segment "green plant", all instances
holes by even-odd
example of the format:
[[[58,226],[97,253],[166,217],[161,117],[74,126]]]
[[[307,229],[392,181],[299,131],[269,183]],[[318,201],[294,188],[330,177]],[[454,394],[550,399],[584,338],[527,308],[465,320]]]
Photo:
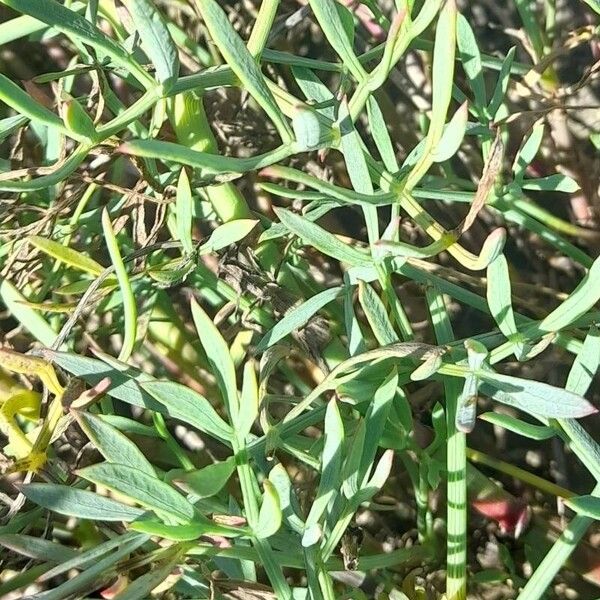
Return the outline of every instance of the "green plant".
[[[446,576],[439,592],[449,600],[466,599],[470,564],[467,549],[469,503],[527,546],[550,548],[527,583],[502,544],[503,569],[475,572],[473,586],[508,579],[521,598],[540,598],[565,564],[599,584],[584,562],[600,558],[585,542],[573,553],[599,512],[599,445],[577,420],[597,412],[587,395],[600,362],[598,313],[600,261],[588,252],[599,236],[533,201],[531,192],[574,194],[585,184],[563,166],[548,175],[531,176],[553,123],[544,117],[565,103],[554,60],[597,35],[595,29],[580,27],[569,41],[556,36],[553,1],[545,2],[546,25],[527,2],[514,2],[530,62],[516,62],[514,46],[502,58],[481,52],[472,26],[453,0],[365,2],[354,12],[336,0],[309,0],[310,14],[323,39],[322,59],[274,48],[287,25],[279,0],[258,2],[249,33],[236,31],[222,2],[78,1],[0,0],[11,12],[0,28],[0,45],[23,39],[56,44],[65,55],[63,68],[32,77],[25,91],[14,78],[0,73],[0,137],[12,151],[0,174],[8,210],[3,218],[0,296],[16,334],[12,350],[1,350],[0,420],[7,474],[0,544],[11,551],[0,594],[37,586],[37,599],[84,598],[102,588],[104,597],[303,598],[370,597],[421,598],[433,592],[432,582],[416,579],[415,566]],[[578,496],[546,479],[467,447],[480,403],[511,406],[511,414],[488,411],[480,419],[533,441],[557,439],[568,447],[597,482],[590,495]],[[407,126],[411,147],[400,163],[390,119],[397,118],[390,82],[411,51],[430,61],[431,108]],[[572,267],[569,294],[525,281],[504,245],[524,231]],[[542,517],[530,521],[527,507],[474,467],[479,462],[548,495],[568,497],[567,506],[577,513],[560,535]],[[386,516],[389,495],[409,510],[415,529],[413,547],[371,548],[351,531],[360,515]],[[536,374],[549,353],[574,356],[565,385]],[[220,121],[219,111],[252,121],[250,140]],[[367,11],[384,41],[360,53]],[[365,233],[335,232],[330,220],[341,210],[350,223],[364,223]],[[457,307],[480,315],[468,330],[456,319]],[[44,388],[33,389],[12,375],[39,377]],[[528,122],[521,144],[510,124]],[[515,89],[530,103],[527,112],[508,92]],[[416,394],[427,395],[424,412],[411,401]],[[400,217],[413,224],[413,239],[408,241]],[[339,571],[368,572],[361,582]],[[203,441],[197,450],[188,441],[195,434]],[[316,157],[331,177],[320,178]],[[445,511],[431,501],[442,494]],[[409,281],[414,298],[401,291]]]

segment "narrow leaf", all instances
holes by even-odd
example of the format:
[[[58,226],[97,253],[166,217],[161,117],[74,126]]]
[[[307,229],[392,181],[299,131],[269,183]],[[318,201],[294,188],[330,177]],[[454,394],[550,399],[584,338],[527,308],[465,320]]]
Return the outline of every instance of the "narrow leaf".
[[[345,263],[353,266],[358,265],[367,266],[370,262],[369,257],[364,253],[343,242],[329,232],[305,218],[290,211],[279,208],[274,208],[275,212],[283,224],[293,233],[299,237],[306,243],[310,244],[323,253]]]
[[[217,227],[212,233],[208,240],[201,246],[201,253],[212,252],[216,252],[245,238],[254,228],[259,221],[251,219],[236,219],[227,222]]]
[[[248,361],[244,364],[242,389],[240,399],[240,408],[237,422],[236,423],[236,433],[240,440],[245,440],[249,433],[255,420],[258,416],[259,410],[259,395],[258,384],[254,365],[252,361]]]
[[[361,419],[352,438],[346,441],[347,447],[347,456],[344,462],[342,477],[342,491],[347,499],[351,499],[358,491],[362,482],[361,471],[361,464],[366,435],[366,423],[365,419]]]
[[[442,162],[447,160],[456,154],[464,137],[466,131],[468,116],[468,107],[467,102],[464,102],[455,113],[450,120],[444,127],[443,132],[432,156],[433,162]]]
[[[239,409],[239,405],[235,371],[235,367],[227,345],[214,323],[198,303],[193,298],[191,304],[192,315],[197,332],[212,369],[213,374],[217,380],[222,395],[227,405],[230,417],[235,421]]]
[[[438,355],[433,355],[429,357],[411,373],[410,377],[411,381],[420,381],[431,378],[439,370],[442,365],[442,357]]]
[[[36,600],[63,600],[64,598],[81,597],[80,592],[94,586],[102,576],[106,576],[106,572],[111,572],[119,562],[129,555],[148,540],[147,536],[143,535],[137,535],[136,537],[123,541],[116,551],[98,561],[81,573],[48,591],[42,593],[36,594]]]
[[[9,311],[12,317],[16,319],[31,335],[45,346],[51,346],[55,341],[57,334],[41,315],[33,308],[26,306],[27,300],[10,281],[5,279],[0,282],[0,297]]]
[[[46,562],[60,563],[77,557],[80,553],[76,550],[67,546],[42,538],[27,535],[15,534],[2,534],[0,537],[0,545],[20,555]]]
[[[472,29],[467,19],[463,14],[459,13],[457,17],[457,41],[460,59],[469,82],[470,87],[473,91],[476,105],[480,111],[486,107],[486,98],[485,83],[483,75],[483,67],[480,52]]]
[[[112,358],[112,365],[107,356],[105,360],[100,360],[69,353],[44,350],[44,357],[54,362],[68,372],[84,380],[91,386],[95,386],[107,376],[110,380],[110,386],[105,393],[123,402],[169,415],[168,407],[158,402],[147,392],[141,387],[141,383],[156,381],[151,377]]]
[[[193,209],[193,199],[189,181],[185,168],[182,168],[180,174],[177,187],[176,204],[176,213],[177,233],[178,237],[181,242],[186,253],[192,254],[194,250],[194,246],[191,234]]]
[[[275,487],[271,481],[267,479],[263,482],[264,490],[262,502],[260,509],[258,520],[254,529],[254,534],[257,539],[265,539],[275,534],[280,529],[282,521],[282,514],[279,496]]]
[[[173,558],[158,565],[153,565],[152,569],[129,584],[126,589],[114,596],[111,600],[144,600],[152,597],[152,591],[167,579],[170,574],[177,566],[180,557],[178,555]]]
[[[276,103],[255,60],[229,21],[226,14],[216,0],[194,0],[195,5],[202,16],[213,40],[227,63],[246,89],[272,120],[284,143],[289,142],[293,139],[293,134],[282,112]]]
[[[395,173],[400,169],[396,158],[394,149],[383,114],[374,96],[370,95],[367,102],[367,112],[369,124],[372,136],[386,169],[391,173]]]
[[[316,496],[306,521],[307,530],[318,523],[332,497],[339,488],[342,454],[342,447],[344,439],[344,429],[336,400],[332,399],[328,404],[325,417],[324,438],[324,443],[322,457],[321,476]]]
[[[600,357],[600,332],[596,326],[591,326],[580,351],[577,355],[569,373],[567,381],[565,386],[567,390],[577,394],[584,395],[588,390],[592,382],[599,367]]]
[[[132,354],[136,338],[137,328],[137,308],[129,277],[121,256],[120,247],[113,230],[108,211],[106,208],[102,212],[102,227],[104,236],[111,260],[115,269],[116,274],[123,300],[124,328],[122,345],[119,355],[119,360],[127,360]]]
[[[77,475],[98,485],[102,485],[115,492],[124,495],[147,509],[170,515],[174,519],[183,523],[190,521],[194,516],[194,507],[180,494],[171,487],[154,476],[150,476],[130,466],[120,464],[100,463],[76,471]]]
[[[11,107],[21,115],[55,129],[63,133],[68,133],[62,121],[57,115],[38,103],[28,94],[4,75],[0,73],[0,100]]]
[[[500,402],[515,406],[533,415],[555,418],[580,418],[597,412],[596,408],[583,397],[563,389],[541,382],[514,377],[485,370],[481,370],[476,373],[482,383],[480,390]]]
[[[132,540],[140,540],[142,544],[148,537],[135,533],[126,533],[121,535],[117,535],[109,539],[79,553],[74,557],[59,564],[48,571],[40,577],[40,581],[42,582],[51,580],[74,569],[82,570],[87,568],[91,565],[98,563],[100,558],[104,557],[114,550],[129,544]]]
[[[370,479],[355,496],[352,500],[352,506],[357,508],[363,503],[369,500],[383,487],[389,476],[393,465],[394,451],[388,448],[383,454],[378,462],[373,475]]]
[[[306,324],[318,311],[341,295],[343,287],[335,287],[323,291],[310,298],[298,306],[292,309],[261,339],[256,348],[257,353],[263,352],[270,347],[289,334],[297,330]]]
[[[555,174],[544,177],[535,179],[525,179],[521,181],[521,188],[536,191],[548,191],[568,193],[573,193],[581,189],[579,184],[575,180],[568,176],[561,174]]]
[[[334,95],[315,74],[312,70],[301,66],[293,66],[291,70],[295,80],[307,100],[312,104],[316,104],[315,108],[320,113],[327,117],[331,121],[335,121],[335,105],[336,101]]]
[[[504,255],[500,255],[493,261],[489,265],[487,269],[487,291],[486,295],[489,309],[501,332],[508,338],[518,335],[518,331],[512,304],[511,287],[509,275],[508,264]],[[525,356],[525,345],[519,341],[515,346],[515,355],[518,360],[523,360]]]
[[[157,78],[163,87],[163,93],[167,93],[176,81],[179,73],[179,61],[178,50],[170,34],[166,24],[157,7],[149,0],[124,0],[127,9],[131,15],[140,39],[142,47],[156,69]]]
[[[375,336],[380,345],[384,346],[398,342],[399,340],[384,305],[380,298],[369,284],[359,280],[359,300]]]
[[[141,383],[141,388],[159,403],[164,406],[171,417],[176,418],[218,439],[225,441],[230,440],[233,433],[231,428],[218,414],[206,398],[193,390],[179,383],[167,381],[149,381]]]
[[[587,495],[566,499],[564,501],[565,505],[581,515],[589,517],[596,520],[600,520],[600,498],[592,495]]]
[[[49,239],[38,236],[32,236],[28,239],[33,245],[48,255],[70,266],[93,275],[98,276],[105,268],[94,260],[83,254],[59,243]]]
[[[508,415],[494,412],[481,414],[479,418],[494,425],[502,427],[507,430],[527,438],[537,440],[543,440],[548,439],[556,435],[556,430],[551,427],[531,424]]]
[[[180,525],[167,525],[161,522],[144,519],[134,521],[128,525],[130,530],[161,537],[170,540],[178,542],[196,540],[203,535],[220,535],[226,537],[236,537],[247,533],[241,528],[235,528],[226,526],[222,526],[207,519],[196,515],[192,523]]]
[[[72,410],[73,415],[91,442],[104,457],[109,462],[128,465],[152,477],[156,477],[155,470],[136,445],[120,432],[101,418],[90,413]]]
[[[424,175],[433,162],[433,155],[442,135],[447,113],[451,99],[455,52],[456,48],[456,18],[457,12],[455,0],[447,0],[437,22],[434,47],[432,76],[433,80],[431,119],[423,152],[419,159],[413,167],[406,180],[406,187],[408,191],[412,190]]]
[[[106,521],[131,521],[141,516],[144,513],[140,509],[122,504],[116,501],[89,491],[63,485],[36,483],[31,483],[21,487],[22,493],[30,500],[36,504],[59,514],[86,519]]]
[[[539,119],[534,125],[530,134],[527,138],[518,152],[513,164],[513,171],[517,178],[522,178],[528,165],[533,161],[538,151],[542,141],[545,129],[545,124],[544,119]]]
[[[27,124],[29,120],[27,116],[21,115],[16,115],[14,116],[5,118],[0,120],[0,142],[23,126]]]
[[[341,135],[341,148],[346,164],[346,168],[353,188],[358,192],[365,194],[373,194],[374,189],[371,180],[369,171],[364,152],[362,148],[362,141],[359,134],[355,128],[350,116],[345,98],[340,104],[339,111],[339,127]]]
[[[563,303],[554,310],[540,323],[539,328],[542,331],[558,331],[568,326],[575,321],[593,307],[600,298],[600,286],[598,283],[600,276],[600,258],[597,258],[592,265],[588,272],[576,288]]]
[[[29,15],[77,40],[96,48],[103,55],[108,55],[117,65],[122,66],[134,74],[139,81],[150,86],[154,83],[151,77],[146,73],[142,67],[135,62],[127,51],[112,40],[83,16],[53,0],[45,0],[41,2],[37,0],[1,0],[4,4],[22,13]]]
[[[63,92],[63,102],[61,106],[61,110],[63,121],[71,136],[86,142],[96,142],[98,138],[97,132],[91,117],[87,113],[76,99]]]
[[[515,51],[515,46],[511,47],[504,60],[500,71],[495,89],[491,100],[488,106],[488,113],[492,119],[494,119],[504,99],[510,78],[512,64],[514,59]]]
[[[350,39],[339,12],[337,3],[333,0],[309,0],[312,9],[327,39],[336,52],[340,57],[345,66],[351,71],[357,81],[361,81],[366,78],[367,74],[357,58],[352,47]]]
[[[398,374],[395,367],[383,381],[375,393],[365,416],[366,429],[368,433],[364,443],[360,471],[360,482],[361,486],[369,476],[376,453],[381,441],[385,425],[387,421],[396,392],[398,385]]]
[[[299,511],[297,498],[288,474],[284,466],[280,462],[271,469],[269,475],[269,479],[277,491],[280,503],[282,514],[287,524],[297,533],[302,534],[304,530],[304,523],[299,516]]]
[[[374,191],[368,166],[363,148],[363,144],[359,134],[355,128],[350,115],[347,101],[344,97],[339,107],[339,127],[341,138],[341,149],[346,165],[346,169],[354,190],[362,194],[372,195]],[[363,206],[369,240],[373,242],[379,238],[379,230],[377,208],[373,206]]]
[[[170,479],[176,483],[181,485],[200,498],[207,498],[218,494],[225,485],[235,470],[236,467],[234,458],[230,458],[225,461],[213,463],[201,469],[190,471],[173,471],[169,473]]]

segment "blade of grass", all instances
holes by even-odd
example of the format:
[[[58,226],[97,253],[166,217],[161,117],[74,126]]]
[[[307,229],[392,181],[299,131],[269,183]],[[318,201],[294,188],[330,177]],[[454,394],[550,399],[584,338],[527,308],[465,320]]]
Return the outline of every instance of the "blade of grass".
[[[137,325],[137,308],[135,299],[127,271],[123,262],[120,251],[118,242],[114,233],[108,210],[104,209],[102,212],[102,227],[105,240],[120,288],[123,300],[124,328],[122,345],[118,359],[125,362],[131,355],[133,351],[136,339]]]

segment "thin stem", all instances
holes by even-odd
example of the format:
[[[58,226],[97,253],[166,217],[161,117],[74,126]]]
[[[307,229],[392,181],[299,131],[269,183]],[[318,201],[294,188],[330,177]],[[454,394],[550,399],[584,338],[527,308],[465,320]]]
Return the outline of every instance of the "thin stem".
[[[575,496],[575,494],[569,490],[555,484],[509,463],[505,462],[473,449],[467,447],[466,451],[468,459],[472,462],[481,464],[487,466],[505,474],[520,480],[548,494],[559,497],[568,498]]]
[[[467,484],[466,469],[467,465],[466,448],[466,436],[456,428],[456,416],[458,401],[462,387],[459,379],[445,378],[444,385],[446,400],[447,457],[447,568],[446,595],[449,600],[466,600],[467,586],[466,564],[467,560]],[[435,333],[439,344],[447,344],[455,339],[442,294],[436,288],[430,288],[427,292],[428,302]]]
[[[267,42],[277,10],[281,0],[263,0],[261,4],[259,12],[250,36],[247,43],[247,48],[256,60],[260,60],[261,54]]]
[[[154,411],[152,414],[154,424],[157,431],[161,438],[164,440],[168,447],[184,469],[187,471],[191,471],[195,469],[195,466],[168,430],[163,415]]]
[[[142,95],[137,101],[127,108],[113,119],[107,123],[98,127],[97,132],[100,139],[106,139],[123,129],[153,107],[159,99],[160,95],[157,88],[152,88]]]
[[[252,530],[258,525],[259,507],[255,490],[256,484],[255,475],[248,462],[248,454],[245,447],[244,441],[234,437],[232,443],[234,452],[239,462],[237,468],[248,524]],[[266,540],[253,537],[252,542],[257,552],[260,562],[263,566],[278,598],[285,600],[292,599],[292,592],[285,578],[281,567],[275,559],[272,549]]]

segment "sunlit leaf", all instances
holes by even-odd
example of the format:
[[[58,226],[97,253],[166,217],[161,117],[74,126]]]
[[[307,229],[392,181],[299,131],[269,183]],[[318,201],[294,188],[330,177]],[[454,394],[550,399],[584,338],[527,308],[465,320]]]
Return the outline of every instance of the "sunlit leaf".
[[[131,521],[142,515],[143,511],[89,491],[62,485],[39,483],[31,483],[23,486],[21,490],[26,497],[37,504],[60,514],[87,519],[106,521]]]

